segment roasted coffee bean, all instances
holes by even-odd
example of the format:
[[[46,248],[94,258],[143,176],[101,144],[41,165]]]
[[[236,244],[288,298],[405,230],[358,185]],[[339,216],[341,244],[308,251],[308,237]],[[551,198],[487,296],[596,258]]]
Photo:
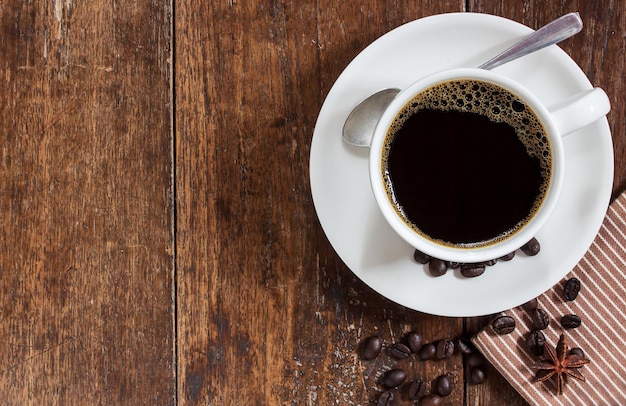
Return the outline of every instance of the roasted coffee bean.
[[[428,360],[434,358],[436,354],[437,350],[436,346],[432,343],[427,343],[429,344],[424,344],[419,351],[418,355],[421,360]]]
[[[365,340],[362,346],[362,358],[365,360],[371,360],[376,358],[380,353],[382,349],[382,339],[377,336],[371,336]]]
[[[584,353],[582,349],[577,347],[576,347],[569,349],[569,354],[572,355],[576,355],[580,357],[580,358],[584,358]]]
[[[493,329],[497,334],[502,335],[508,334],[512,332],[516,328],[515,320],[509,316],[503,315],[494,319],[491,324]]]
[[[382,392],[378,398],[377,405],[378,406],[391,406],[395,404],[395,396],[393,392],[388,390],[383,392]]]
[[[538,306],[538,300],[539,299],[535,298],[527,302],[522,305],[522,308],[526,310],[535,310]]]
[[[526,338],[526,344],[529,351],[532,355],[539,356],[543,355],[544,349],[545,337],[541,330],[536,330],[529,333]]]
[[[464,263],[456,262],[450,262],[449,261],[448,266],[451,269],[455,269],[455,270],[460,268],[463,264]]]
[[[491,259],[493,260],[488,260],[483,262],[484,265],[487,266],[492,266],[496,264],[497,263],[497,259]]]
[[[460,273],[465,277],[469,278],[476,277],[482,275],[485,271],[485,264],[480,263],[482,264],[463,264],[460,269]]]
[[[549,323],[549,318],[548,314],[545,310],[541,309],[535,309],[532,313],[532,319],[533,325],[535,329],[542,330],[548,327]]]
[[[563,291],[563,295],[566,301],[571,301],[575,300],[579,293],[581,286],[580,280],[576,278],[570,278],[565,283]]]
[[[578,316],[574,314],[569,314],[562,317],[561,318],[560,323],[561,321],[561,326],[566,329],[571,329],[579,327],[581,324],[581,318]]]
[[[512,260],[515,256],[515,251],[512,252],[506,255],[499,258],[499,260],[504,261],[508,261]]]
[[[426,390],[426,384],[424,380],[422,379],[415,379],[411,384],[409,388],[408,395],[411,400],[417,400],[419,399],[425,394]]]
[[[471,369],[470,374],[470,381],[475,384],[481,384],[484,382],[485,378],[485,370],[481,367],[475,367]]]
[[[430,394],[425,396],[419,401],[419,406],[438,406],[443,404],[443,399],[440,395],[434,394]]]
[[[442,276],[447,272],[448,268],[448,264],[444,261],[439,259],[435,258],[431,259],[428,265],[429,271],[432,276],[437,277]]]
[[[415,250],[414,253],[414,257],[415,261],[421,264],[425,264],[429,262],[431,259],[431,257],[429,255],[422,252],[418,250]]]
[[[533,238],[525,244],[520,248],[521,251],[528,256],[533,256],[537,255],[540,251],[540,245],[537,239]]]
[[[418,353],[419,351],[422,347],[423,343],[423,339],[422,335],[418,333],[413,331],[408,334],[406,338],[407,343],[409,347],[413,353]]]
[[[387,388],[395,388],[401,385],[405,380],[407,375],[405,371],[401,369],[397,368],[396,369],[392,369],[386,372],[381,379],[381,384]]]
[[[442,359],[447,359],[451,357],[454,353],[454,342],[448,339],[442,339],[437,342],[436,349],[436,358],[441,360]]]
[[[390,352],[392,356],[398,359],[404,359],[409,357],[411,353],[411,351],[409,347],[404,344],[400,343],[394,343],[391,348]]]
[[[470,354],[474,351],[473,346],[470,340],[463,337],[459,337],[456,341],[456,346],[455,348],[459,350],[461,353],[466,354]]]
[[[449,376],[447,375],[442,375],[437,378],[436,383],[436,393],[443,397],[450,395],[452,391],[452,383]]]
[[[474,352],[468,356],[467,361],[468,366],[471,368],[477,367],[485,365],[486,360],[485,359],[483,355],[477,352]]]

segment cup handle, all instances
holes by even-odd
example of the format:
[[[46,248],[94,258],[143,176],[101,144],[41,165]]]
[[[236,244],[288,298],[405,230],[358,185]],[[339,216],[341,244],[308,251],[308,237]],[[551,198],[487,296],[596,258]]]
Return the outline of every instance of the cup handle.
[[[603,117],[610,111],[610,102],[606,93],[600,88],[595,88],[579,93],[549,108],[551,115],[559,133],[563,137],[594,122]]]

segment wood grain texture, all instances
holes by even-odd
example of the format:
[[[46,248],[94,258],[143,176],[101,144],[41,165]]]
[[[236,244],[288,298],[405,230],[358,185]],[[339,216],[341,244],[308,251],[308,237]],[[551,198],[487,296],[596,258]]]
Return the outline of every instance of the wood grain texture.
[[[585,27],[582,33],[560,45],[576,60],[594,84],[607,90],[614,110],[608,116],[615,148],[614,196],[626,187],[626,138],[624,134],[626,17],[621,1],[452,0],[390,1],[172,0],[165,2],[50,1],[46,2],[0,1],[0,231],[0,403],[14,405],[66,404],[297,405],[373,404],[382,390],[380,375],[395,366],[407,369],[409,379],[424,378],[430,388],[438,375],[449,373],[455,387],[446,404],[523,406],[525,402],[492,367],[485,385],[469,385],[467,359],[458,354],[445,361],[396,360],[385,351],[375,361],[360,360],[357,349],[364,338],[379,334],[387,347],[415,329],[429,342],[474,334],[489,322],[489,318],[442,318],[411,311],[381,297],[356,278],[333,251],[317,220],[310,193],[308,167],[311,140],[318,112],[333,83],[351,60],[375,39],[402,24],[432,14],[463,11],[492,13],[536,28],[569,11],[580,11]],[[409,404],[405,388],[398,393],[403,404]]]
[[[51,2],[3,2],[0,6],[0,226],[0,372],[0,396],[2,404],[19,405],[68,404],[171,404],[175,401],[172,284],[173,278],[171,173],[171,147],[170,32],[170,9],[167,5],[61,1]]]
[[[348,271],[328,244],[317,222],[308,187],[308,153],[316,116],[328,90],[349,61],[372,40],[401,24],[433,12],[462,10],[460,2],[414,5],[405,8],[376,2],[281,3],[264,1],[253,3],[177,3],[177,128],[177,245],[179,329],[179,398],[182,404],[332,404],[366,404],[380,393],[379,375],[394,364],[389,356],[374,363],[362,363],[356,354],[360,340],[370,334],[380,334],[390,344],[412,329],[421,330],[428,341],[462,333],[462,320],[430,317],[406,310],[374,294]],[[446,362],[412,363],[412,377],[435,378],[444,371],[459,372],[462,368],[460,355]],[[459,387],[450,401],[462,402],[462,383],[455,382]]]

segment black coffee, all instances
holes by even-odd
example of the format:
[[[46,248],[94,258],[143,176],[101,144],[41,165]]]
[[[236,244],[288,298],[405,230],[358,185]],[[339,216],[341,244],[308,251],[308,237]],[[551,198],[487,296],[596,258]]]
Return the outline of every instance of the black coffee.
[[[398,114],[385,139],[381,165],[388,196],[405,222],[422,235],[445,245],[471,247],[489,245],[519,230],[535,213],[541,205],[550,181],[551,156],[549,143],[543,127],[533,111],[515,95],[497,85],[476,80],[457,80],[438,84],[420,93]]]

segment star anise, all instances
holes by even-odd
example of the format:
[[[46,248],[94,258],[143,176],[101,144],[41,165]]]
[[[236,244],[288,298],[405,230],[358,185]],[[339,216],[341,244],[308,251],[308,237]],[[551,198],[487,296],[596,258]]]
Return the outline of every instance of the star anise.
[[[545,342],[544,345],[544,355],[547,354],[547,358],[534,364],[533,368],[538,370],[532,382],[542,382],[547,380],[554,376],[557,378],[557,394],[562,394],[568,376],[585,382],[585,378],[578,369],[591,361],[577,354],[569,353],[569,349],[563,334],[561,334],[556,348]]]

